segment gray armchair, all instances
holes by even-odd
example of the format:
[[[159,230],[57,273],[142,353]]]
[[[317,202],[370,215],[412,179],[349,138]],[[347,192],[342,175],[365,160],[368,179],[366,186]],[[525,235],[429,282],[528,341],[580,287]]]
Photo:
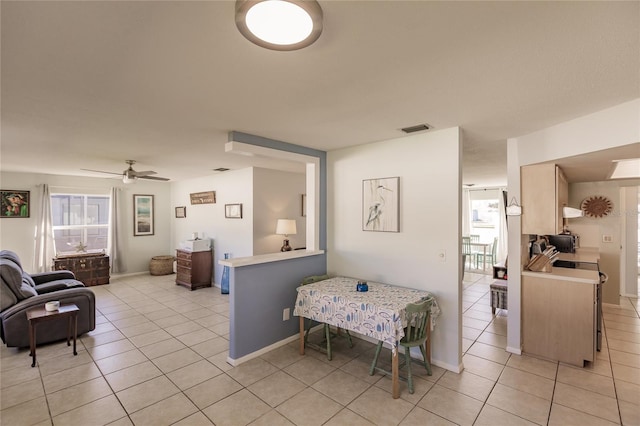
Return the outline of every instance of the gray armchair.
[[[13,251],[3,250],[0,253],[0,338],[9,347],[29,347],[28,321],[25,311],[34,307],[43,306],[46,302],[56,300],[63,304],[72,303],[79,307],[78,322],[78,335],[82,334],[95,329],[95,294],[81,282],[77,280],[71,271],[57,271],[49,273],[28,274],[22,268],[19,257]],[[40,344],[67,339],[67,321],[49,321],[39,327],[36,344]]]

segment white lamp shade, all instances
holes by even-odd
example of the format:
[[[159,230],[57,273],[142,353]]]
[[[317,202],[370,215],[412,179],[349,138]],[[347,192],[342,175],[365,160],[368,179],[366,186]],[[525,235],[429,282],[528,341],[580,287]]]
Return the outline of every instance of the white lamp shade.
[[[584,216],[584,212],[582,210],[574,208],[568,207],[563,207],[563,218],[573,218],[582,217]]]
[[[293,235],[297,233],[296,221],[291,219],[277,219],[276,234],[281,235]]]

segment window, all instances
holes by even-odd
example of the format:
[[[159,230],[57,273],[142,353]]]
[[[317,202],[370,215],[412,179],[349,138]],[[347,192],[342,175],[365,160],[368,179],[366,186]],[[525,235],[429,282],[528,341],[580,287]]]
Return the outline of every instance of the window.
[[[110,197],[105,195],[57,194],[52,194],[51,203],[55,248],[57,253],[73,253],[83,251],[101,251],[107,249],[107,240],[109,224],[109,205]]]
[[[498,197],[502,195],[496,190],[484,190],[482,191],[475,191],[470,193],[471,212],[470,235],[480,235],[479,241],[485,243],[492,243],[494,239],[499,236],[499,201]]]

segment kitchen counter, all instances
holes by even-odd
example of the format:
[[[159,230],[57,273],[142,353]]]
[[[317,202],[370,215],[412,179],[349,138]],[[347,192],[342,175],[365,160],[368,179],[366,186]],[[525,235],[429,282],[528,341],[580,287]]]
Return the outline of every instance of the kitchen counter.
[[[566,281],[570,281],[574,283],[595,285],[600,282],[599,274],[598,271],[587,270],[557,267],[552,267],[552,271],[550,273],[544,272],[522,271],[522,276],[527,276],[544,279],[550,279]]]
[[[598,248],[577,248],[575,253],[558,253],[557,260],[569,261],[573,262],[594,263],[598,263],[600,258]]]

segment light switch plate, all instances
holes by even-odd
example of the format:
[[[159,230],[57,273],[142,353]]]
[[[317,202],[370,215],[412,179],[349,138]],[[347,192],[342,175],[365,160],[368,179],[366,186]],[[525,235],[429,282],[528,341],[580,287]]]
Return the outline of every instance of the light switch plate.
[[[605,243],[612,243],[613,241],[613,239],[611,235],[603,235],[602,240]]]

